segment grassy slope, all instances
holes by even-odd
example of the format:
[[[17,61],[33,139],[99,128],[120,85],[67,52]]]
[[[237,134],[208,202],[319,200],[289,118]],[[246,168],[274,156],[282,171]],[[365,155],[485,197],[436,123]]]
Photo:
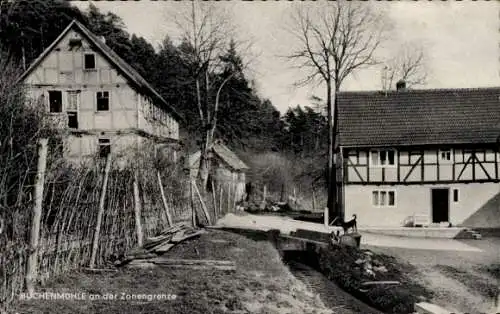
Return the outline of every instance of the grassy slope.
[[[237,265],[237,272],[232,272],[159,268],[138,270],[124,269],[114,273],[90,274],[74,272],[50,281],[44,289],[48,291],[96,294],[119,294],[123,293],[134,294],[177,294],[176,300],[164,301],[127,301],[119,300],[115,301],[43,300],[16,302],[15,309],[20,313],[197,313],[329,313],[321,301],[299,281],[295,279],[281,261],[277,252],[268,241],[256,241],[243,236],[225,232],[212,231],[195,240],[183,242],[166,254],[173,258],[202,258],[234,260]]]

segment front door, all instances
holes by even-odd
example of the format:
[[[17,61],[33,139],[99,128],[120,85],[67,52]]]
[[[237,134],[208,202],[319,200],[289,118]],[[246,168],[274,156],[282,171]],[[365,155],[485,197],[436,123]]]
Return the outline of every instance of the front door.
[[[432,197],[432,223],[449,222],[449,189],[443,188],[437,189],[431,189]]]

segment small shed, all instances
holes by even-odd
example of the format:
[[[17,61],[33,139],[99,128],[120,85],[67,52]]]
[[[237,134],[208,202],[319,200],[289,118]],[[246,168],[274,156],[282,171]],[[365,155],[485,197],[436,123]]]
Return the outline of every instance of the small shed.
[[[249,168],[236,154],[220,141],[216,141],[212,146],[209,153],[211,157],[210,178],[216,185],[222,185],[236,191],[236,200],[238,201],[243,200],[245,196],[246,174]],[[197,151],[189,156],[189,167],[191,178],[196,178],[198,175],[200,163],[201,151]]]

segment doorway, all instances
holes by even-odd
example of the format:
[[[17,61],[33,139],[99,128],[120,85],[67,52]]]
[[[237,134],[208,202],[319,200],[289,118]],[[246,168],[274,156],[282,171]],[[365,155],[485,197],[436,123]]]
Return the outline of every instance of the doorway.
[[[436,189],[431,189],[432,214],[432,223],[449,222],[449,189],[445,188],[438,188]]]

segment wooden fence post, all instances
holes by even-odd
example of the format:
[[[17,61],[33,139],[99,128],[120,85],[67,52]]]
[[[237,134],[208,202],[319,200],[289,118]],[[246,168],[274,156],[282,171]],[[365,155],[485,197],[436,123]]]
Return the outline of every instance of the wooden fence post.
[[[161,172],[157,171],[157,177],[163,204],[164,209],[166,213],[168,224],[170,226],[174,225],[173,224],[172,218],[169,210],[166,197],[164,191],[161,178],[160,173]]]
[[[143,244],[143,234],[141,220],[141,201],[139,191],[138,177],[137,172],[134,175],[133,187],[134,199],[134,210],[135,222],[137,238],[138,246],[142,246]]]
[[[217,207],[216,196],[216,185],[213,184],[212,187],[212,196],[213,200],[214,216],[214,221],[216,222],[218,219]]]
[[[266,207],[267,190],[267,185],[264,185],[263,190],[263,197],[260,207],[261,210],[264,210]]]
[[[100,237],[100,231],[102,222],[102,218],[104,213],[104,207],[107,190],[108,181],[111,164],[111,156],[109,153],[106,160],[106,163],[104,175],[101,192],[99,203],[99,207],[98,211],[97,220],[94,232],[92,247],[91,257],[89,265],[90,269],[94,267],[97,254],[99,237]]]
[[[43,138],[39,140],[38,151],[38,160],[34,194],[34,203],[31,222],[30,243],[30,249],[27,263],[26,276],[25,278],[27,290],[30,295],[34,294],[34,287],[37,276],[37,267],[39,247],[40,226],[43,200],[43,195],[48,147],[48,139]]]
[[[229,183],[227,184],[228,188],[227,205],[227,213],[231,213],[231,186]]]
[[[223,184],[220,184],[220,192],[219,197],[218,212],[220,216],[223,216],[222,208],[223,200]]]
[[[196,227],[197,223],[196,218],[196,213],[194,200],[193,185],[194,185],[191,178],[189,179],[190,189],[190,198],[192,214],[192,223],[193,227]]]
[[[314,189],[313,188],[312,195],[312,210],[315,211],[316,206],[315,193]]]
[[[199,198],[202,208],[203,211],[206,217],[207,221],[209,225],[212,225],[210,216],[207,209],[200,192],[195,182],[192,182],[193,186],[194,184],[195,191],[197,194]]]

